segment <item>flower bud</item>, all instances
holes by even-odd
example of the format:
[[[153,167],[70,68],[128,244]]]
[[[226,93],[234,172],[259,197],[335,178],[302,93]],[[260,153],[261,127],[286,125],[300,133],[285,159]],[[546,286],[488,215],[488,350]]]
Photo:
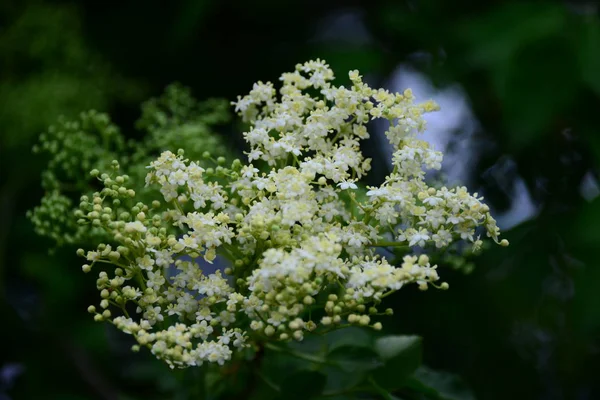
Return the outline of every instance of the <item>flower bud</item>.
[[[275,332],[275,330],[273,326],[269,325],[265,328],[264,332],[266,336],[272,336]]]

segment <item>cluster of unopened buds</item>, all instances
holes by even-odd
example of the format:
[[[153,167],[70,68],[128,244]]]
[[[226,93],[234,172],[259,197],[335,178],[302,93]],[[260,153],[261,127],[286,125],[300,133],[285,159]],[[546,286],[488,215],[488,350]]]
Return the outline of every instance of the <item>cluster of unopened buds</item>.
[[[250,128],[243,135],[249,147],[247,162],[203,155],[213,166],[186,158],[184,150],[164,152],[148,166],[147,187],[156,189],[156,198],[149,204],[138,200],[127,175],[120,175],[116,161],[110,171],[92,171],[104,188],[90,197],[82,197],[77,217],[79,224],[105,230],[111,240],[92,251],[78,250],[87,260],[83,271],[100,270],[97,284],[102,300],[88,309],[98,321],[109,321],[119,329],[134,336],[138,343],[173,367],[197,366],[205,362],[226,363],[238,348],[274,340],[302,340],[306,334],[355,325],[382,329],[375,317],[393,312],[380,306],[383,298],[414,282],[422,291],[432,286],[447,290],[449,284],[439,281],[437,266],[431,264],[426,251],[456,245],[481,248],[480,233],[505,246],[508,242],[498,238],[499,230],[482,199],[463,188],[430,187],[425,180],[425,170],[441,168],[442,155],[416,136],[426,126],[422,114],[438,108],[432,101],[416,105],[409,89],[402,94],[367,87],[356,70],[349,73],[350,88],[332,86],[333,72],[322,60],[297,65],[294,72],[282,74],[279,93],[271,83],[256,83],[250,93],[234,102],[235,109]],[[366,124],[377,117],[390,121],[386,134],[393,149],[393,170],[379,187],[363,187],[359,181],[370,171],[370,161],[361,154],[360,141],[369,138]],[[405,249],[397,260],[387,260],[380,249]]]

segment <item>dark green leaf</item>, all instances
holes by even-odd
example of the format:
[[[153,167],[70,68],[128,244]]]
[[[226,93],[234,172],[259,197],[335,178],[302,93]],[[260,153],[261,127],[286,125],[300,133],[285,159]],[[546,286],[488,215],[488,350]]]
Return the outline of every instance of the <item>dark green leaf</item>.
[[[375,343],[375,350],[384,362],[385,365],[375,370],[372,375],[378,384],[387,389],[392,389],[402,387],[406,378],[412,374],[421,364],[422,357],[421,338],[417,336],[411,336],[391,335],[377,339]]]
[[[420,367],[415,373],[413,379],[410,380],[407,386],[436,400],[474,400],[474,396],[459,377],[453,374],[436,371],[430,369],[426,367]]]
[[[340,347],[346,346],[361,347],[372,348],[374,341],[374,339],[371,333],[365,329],[357,327],[350,327],[345,329],[336,330],[325,335],[327,345],[330,353],[334,350]]]
[[[369,348],[356,346],[347,345],[345,346],[341,346],[332,351],[328,354],[327,359],[332,362],[343,370],[349,372],[360,370],[370,370],[382,365],[382,363],[376,352]]]
[[[309,399],[321,394],[325,386],[326,380],[326,375],[316,371],[303,370],[291,375],[285,380],[281,386],[282,398],[287,399]]]
[[[390,335],[379,338],[375,341],[375,350],[383,360],[390,360],[404,355],[408,351],[413,348],[418,348],[420,357],[421,338],[419,336],[409,335]]]
[[[364,346],[342,345],[337,347],[327,355],[327,360],[330,364],[323,371],[327,376],[327,383],[326,387],[328,391],[338,391],[352,388],[362,383],[365,379],[368,372],[383,364],[377,353],[372,348]]]

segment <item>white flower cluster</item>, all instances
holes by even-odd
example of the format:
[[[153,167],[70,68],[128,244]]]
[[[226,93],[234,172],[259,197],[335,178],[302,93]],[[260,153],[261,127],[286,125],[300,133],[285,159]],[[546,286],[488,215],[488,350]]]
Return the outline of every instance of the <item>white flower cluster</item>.
[[[424,180],[425,168],[438,170],[443,156],[415,135],[426,126],[421,114],[437,109],[435,103],[414,104],[410,90],[400,94],[368,88],[356,71],[350,72],[351,88],[332,86],[333,73],[325,63],[319,60],[296,66],[295,72],[283,74],[279,96],[271,83],[256,83],[250,94],[235,101],[235,109],[251,127],[243,134],[250,147],[247,165],[236,159],[228,168],[224,158],[214,159],[214,168],[201,168],[196,161],[185,159],[182,149],[177,154],[167,151],[150,164],[146,182],[151,187],[158,187],[163,198],[150,204],[134,203],[136,194],[127,186],[128,176],[99,175],[105,189],[90,198],[82,198],[79,223],[103,228],[114,239],[112,244],[102,244],[94,251],[78,250],[90,262],[82,267],[86,272],[99,263],[113,264],[117,269],[101,272],[97,284],[101,294],[100,309],[89,307],[97,320],[108,320],[172,366],[184,367],[210,362],[224,363],[232,357],[235,349],[266,340],[301,340],[305,334],[354,324],[381,329],[381,323],[372,321],[374,315],[390,314],[392,310],[377,310],[382,298],[412,282],[424,290],[430,285],[446,289],[447,283],[438,284],[437,268],[423,252],[430,247],[446,247],[457,241],[467,241],[477,248],[482,245],[477,232],[480,227],[497,243],[499,232],[487,206],[464,189],[430,188]],[[374,118],[386,118],[391,124],[386,134],[394,148],[393,171],[381,186],[362,191],[357,183],[370,169],[370,161],[360,152],[360,141],[369,137],[366,124]],[[377,254],[377,247],[406,248],[403,258],[396,263]],[[201,263],[212,263],[218,255],[230,260],[229,267],[209,274]],[[421,248],[419,256],[408,254],[415,245]],[[113,318],[114,309],[123,315]]]

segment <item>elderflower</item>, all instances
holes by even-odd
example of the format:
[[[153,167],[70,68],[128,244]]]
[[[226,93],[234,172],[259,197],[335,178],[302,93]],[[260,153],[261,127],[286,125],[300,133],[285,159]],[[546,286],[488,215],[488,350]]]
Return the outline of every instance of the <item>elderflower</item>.
[[[248,145],[247,162],[236,160],[231,163],[205,155],[203,166],[185,150],[165,151],[148,163],[143,196],[133,189],[130,177],[119,174],[119,164],[112,164],[112,173],[93,171],[102,189],[81,201],[77,219],[82,229],[103,229],[108,242],[80,254],[87,258],[86,270],[94,270],[112,263],[116,269],[100,270],[97,285],[102,297],[100,307],[89,307],[96,319],[110,322],[173,367],[197,366],[207,362],[223,365],[241,348],[267,340],[302,340],[307,334],[354,325],[383,329],[376,316],[392,314],[392,310],[377,309],[384,297],[412,283],[424,290],[431,286],[448,289],[426,252],[438,248],[482,247],[480,236],[484,231],[493,241],[507,246],[481,197],[462,188],[430,187],[425,180],[426,169],[439,169],[443,155],[417,136],[425,128],[424,113],[438,109],[434,102],[415,103],[412,92],[396,93],[368,87],[356,70],[349,73],[351,87],[333,86],[333,72],[324,61],[317,60],[297,65],[294,71],[281,75],[282,86],[277,90],[272,83],[256,83],[249,94],[232,103],[249,128],[242,134]],[[370,160],[361,153],[360,141],[368,138],[367,123],[380,117],[390,123],[386,135],[393,148],[393,170],[380,186],[364,188],[359,182],[370,170]],[[206,266],[220,256],[229,260],[227,268],[209,271]],[[389,247],[401,261],[390,260],[377,252],[377,247]],[[159,117],[152,124],[164,126]],[[127,309],[137,311],[128,318]]]

